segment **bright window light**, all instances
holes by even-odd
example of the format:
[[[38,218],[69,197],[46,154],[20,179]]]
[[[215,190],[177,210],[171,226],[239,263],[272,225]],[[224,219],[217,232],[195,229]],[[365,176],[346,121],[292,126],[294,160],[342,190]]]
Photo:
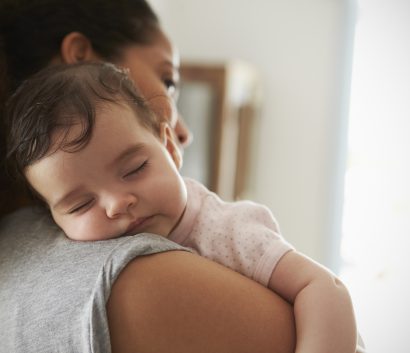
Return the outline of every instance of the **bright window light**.
[[[346,174],[342,248],[343,265],[341,276],[351,290],[357,314],[359,327],[370,353],[402,352],[410,352],[410,269],[410,0],[359,0],[357,25],[356,29],[349,122],[348,163]]]

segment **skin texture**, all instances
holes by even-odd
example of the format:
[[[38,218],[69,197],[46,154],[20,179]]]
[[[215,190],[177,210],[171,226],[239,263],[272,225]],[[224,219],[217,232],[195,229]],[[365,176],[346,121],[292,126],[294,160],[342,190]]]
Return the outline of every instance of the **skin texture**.
[[[277,353],[294,352],[295,333],[293,323],[293,309],[275,294],[251,280],[217,264],[192,254],[174,251],[168,253],[138,258],[128,265],[118,279],[107,304],[107,308],[113,353],[143,353],[147,352],[166,353],[207,353],[211,352],[224,353]]]
[[[328,352],[339,353],[352,353],[356,352],[357,332],[354,311],[349,292],[341,281],[331,272],[311,259],[295,251],[291,251],[284,255],[276,266],[269,283],[268,287],[287,301],[293,303],[297,330],[297,342],[296,353],[324,353]]]

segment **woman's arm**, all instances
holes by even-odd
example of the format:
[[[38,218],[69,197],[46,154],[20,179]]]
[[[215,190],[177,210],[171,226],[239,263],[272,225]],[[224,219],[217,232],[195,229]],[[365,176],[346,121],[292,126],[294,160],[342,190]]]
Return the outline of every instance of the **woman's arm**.
[[[264,352],[275,353],[294,352],[295,336],[293,309],[277,295],[253,281],[228,269],[193,254],[176,251],[137,258],[127,266],[114,284],[107,306],[109,325],[113,353],[149,352],[186,353],[216,352],[221,353],[260,353]]]

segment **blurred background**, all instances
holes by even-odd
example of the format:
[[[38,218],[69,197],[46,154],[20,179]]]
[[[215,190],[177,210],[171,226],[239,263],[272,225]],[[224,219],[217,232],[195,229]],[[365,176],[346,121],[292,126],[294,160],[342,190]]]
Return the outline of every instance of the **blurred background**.
[[[206,0],[151,0],[153,7],[158,11],[164,27],[180,50],[185,80],[181,94],[181,109],[195,134],[194,144],[186,152],[185,173],[200,179],[227,199],[249,198],[269,206],[280,223],[283,234],[295,247],[339,274],[351,290],[360,330],[370,353],[410,352],[410,338],[407,332],[410,325],[410,260],[409,251],[410,239],[410,0]]]

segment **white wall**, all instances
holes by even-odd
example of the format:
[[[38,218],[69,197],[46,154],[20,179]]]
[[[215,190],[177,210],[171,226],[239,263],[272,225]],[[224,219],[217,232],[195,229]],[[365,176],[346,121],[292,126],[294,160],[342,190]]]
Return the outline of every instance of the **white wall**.
[[[355,7],[348,0],[153,0],[152,4],[158,12],[164,27],[180,50],[182,59],[189,61],[219,61],[240,58],[257,65],[264,83],[264,102],[259,129],[259,139],[254,164],[254,199],[267,205],[272,209],[280,224],[285,237],[300,250],[336,270],[340,225],[340,215],[344,168],[347,100],[350,81],[350,59],[352,43],[352,21]]]

